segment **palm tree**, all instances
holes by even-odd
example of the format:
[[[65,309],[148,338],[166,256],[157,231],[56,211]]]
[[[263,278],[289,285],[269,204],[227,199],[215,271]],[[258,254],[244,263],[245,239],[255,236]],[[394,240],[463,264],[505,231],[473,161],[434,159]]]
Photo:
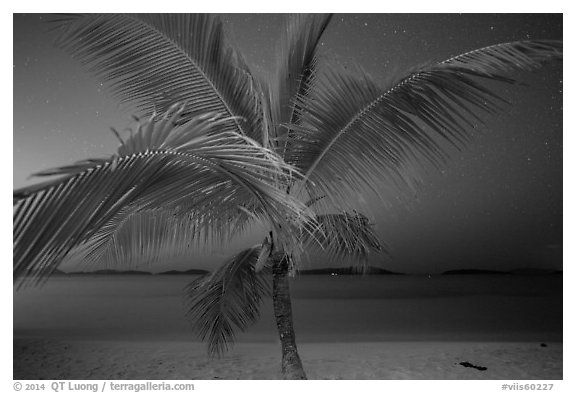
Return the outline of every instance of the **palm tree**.
[[[115,132],[121,144],[116,154],[108,158],[88,160],[38,174],[59,177],[14,192],[14,277],[19,285],[42,282],[68,257],[81,257],[88,263],[124,263],[159,260],[169,255],[185,255],[193,246],[221,244],[256,224],[268,229],[262,242],[238,253],[211,273],[191,283],[185,290],[186,306],[194,330],[207,342],[210,354],[220,354],[227,349],[238,331],[243,331],[258,318],[261,301],[271,295],[282,351],[282,373],[285,378],[306,379],[297,349],[292,321],[289,275],[295,272],[302,254],[316,247],[338,260],[352,258],[362,269],[370,252],[386,252],[367,218],[355,210],[356,194],[371,190],[378,193],[383,185],[412,193],[426,167],[444,167],[450,146],[465,147],[483,113],[496,113],[504,101],[482,82],[516,83],[508,74],[521,70],[534,70],[550,60],[561,59],[561,41],[521,41],[488,46],[396,75],[386,86],[378,86],[363,70],[345,71],[319,56],[318,45],[331,20],[331,15],[296,15],[289,17],[276,54],[276,73],[263,78],[254,75],[240,54],[226,41],[221,21],[210,15],[62,15],[51,20],[60,32],[58,43],[109,85],[109,91],[144,115],[126,138]]]

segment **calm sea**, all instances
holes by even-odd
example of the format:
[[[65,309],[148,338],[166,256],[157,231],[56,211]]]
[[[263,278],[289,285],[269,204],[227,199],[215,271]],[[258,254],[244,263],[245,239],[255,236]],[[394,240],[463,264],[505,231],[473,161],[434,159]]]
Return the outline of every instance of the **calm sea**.
[[[562,275],[541,276],[463,275],[459,276],[298,276],[292,280],[293,304],[296,334],[299,341],[459,340],[474,341],[562,341]],[[87,340],[198,340],[191,332],[183,311],[182,288],[196,276],[66,276],[54,278],[42,287],[14,292],[14,337],[33,337]],[[238,337],[238,341],[276,341],[276,335],[270,300],[261,304],[262,316],[254,326]]]

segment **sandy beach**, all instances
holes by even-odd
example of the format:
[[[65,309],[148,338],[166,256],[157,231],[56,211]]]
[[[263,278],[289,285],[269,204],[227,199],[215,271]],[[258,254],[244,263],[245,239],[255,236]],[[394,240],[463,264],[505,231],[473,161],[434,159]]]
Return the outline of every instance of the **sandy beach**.
[[[304,366],[310,379],[513,379],[563,379],[562,308],[561,277],[519,277],[495,276],[491,277],[438,277],[431,279],[415,277],[297,277],[293,287],[296,336]],[[280,379],[280,349],[269,302],[263,303],[261,319],[245,333],[239,335],[236,345],[222,359],[210,359],[206,353],[206,346],[192,334],[182,312],[181,288],[190,279],[186,277],[160,278],[60,278],[41,288],[14,293],[14,379]]]
[[[359,342],[353,343],[303,343],[299,347],[307,373],[310,379],[481,379],[545,380],[550,379],[562,379],[562,343],[549,343],[544,347],[537,343],[411,342]],[[14,341],[14,379],[202,379],[278,379],[280,366],[279,344],[240,343],[223,358],[210,360],[205,354],[205,347],[199,343],[171,342],[94,342],[74,341],[68,342],[27,339]],[[487,369],[482,371],[472,367],[465,367],[459,363],[466,363]]]

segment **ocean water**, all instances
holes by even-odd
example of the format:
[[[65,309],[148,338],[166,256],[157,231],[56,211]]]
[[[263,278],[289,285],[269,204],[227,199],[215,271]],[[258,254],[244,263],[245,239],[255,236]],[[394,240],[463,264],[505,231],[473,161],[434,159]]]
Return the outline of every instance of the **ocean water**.
[[[291,281],[296,339],[301,342],[409,341],[562,341],[562,275],[535,276],[471,275],[437,276],[298,276]],[[191,331],[183,310],[182,289],[196,276],[65,276],[53,278],[44,287],[15,291],[13,319],[14,337],[31,337],[76,340],[129,340],[200,341]],[[272,342],[277,340],[271,300],[262,303],[260,320],[237,338],[239,342]]]

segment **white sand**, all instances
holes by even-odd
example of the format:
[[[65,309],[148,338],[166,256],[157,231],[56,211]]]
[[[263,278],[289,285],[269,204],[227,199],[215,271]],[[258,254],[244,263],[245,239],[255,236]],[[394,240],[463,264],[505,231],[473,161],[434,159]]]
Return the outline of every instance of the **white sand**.
[[[62,341],[33,339],[28,338],[14,340],[14,379],[244,379],[279,379],[280,357],[279,343],[239,343],[223,359],[211,360],[205,355],[205,345],[195,342],[173,342]],[[471,379],[562,379],[562,344],[553,342],[542,346],[538,343],[452,342],[358,342],[354,343],[301,343],[299,348],[309,379]],[[462,366],[459,362],[466,362],[488,368],[484,371]]]

